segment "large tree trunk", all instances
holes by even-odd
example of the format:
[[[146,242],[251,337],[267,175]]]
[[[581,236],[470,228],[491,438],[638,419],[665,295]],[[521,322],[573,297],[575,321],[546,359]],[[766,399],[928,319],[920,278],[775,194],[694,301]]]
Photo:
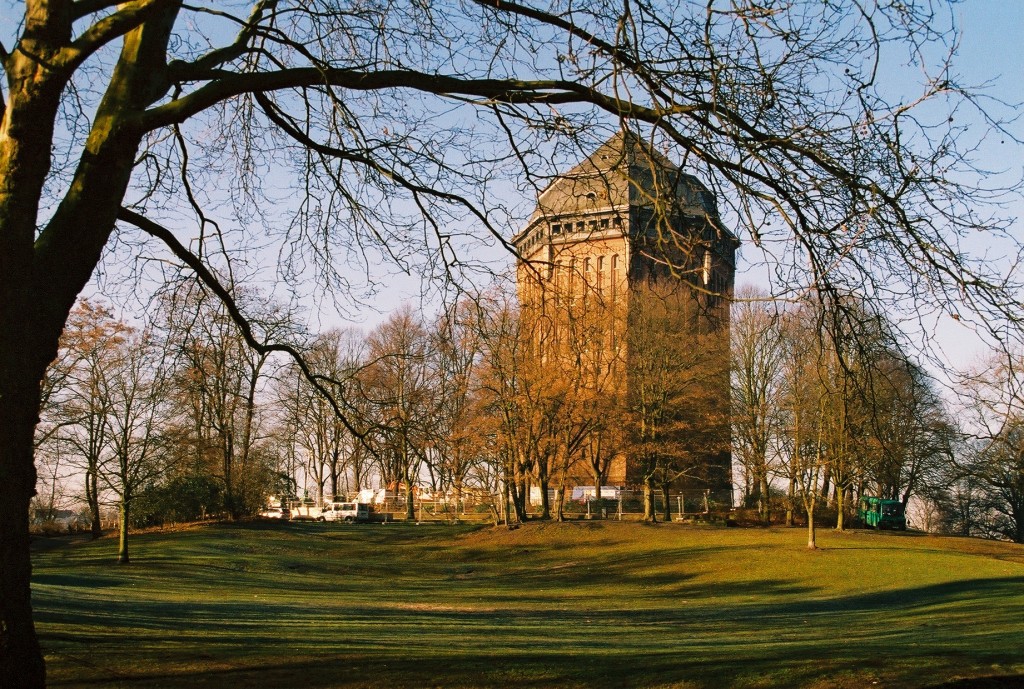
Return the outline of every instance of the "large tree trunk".
[[[39,233],[37,213],[49,167],[55,120],[70,70],[63,67],[58,51],[70,42],[72,14],[67,3],[28,3],[23,40],[5,62],[8,90],[0,128],[0,685],[6,689],[40,688],[45,686],[45,668],[32,621],[29,588],[31,569],[28,529],[28,506],[36,488],[32,438],[38,418],[39,388],[48,364],[56,356],[59,337],[75,299],[89,279],[108,240],[132,172],[142,134],[124,123],[166,91],[165,50],[178,7],[169,2],[158,18],[124,36],[120,60],[95,116],[95,123],[73,181],[44,229]]]
[[[63,79],[49,71],[48,63],[54,56],[48,42],[59,42],[70,36],[70,22],[48,20],[46,3],[28,10],[26,40],[5,61],[8,91],[0,132],[0,686],[10,689],[42,688],[45,684],[45,667],[32,619],[30,594],[29,503],[35,494],[36,472],[33,453],[33,438],[40,405],[40,386],[47,364],[55,357],[62,324],[46,318],[49,304],[40,303],[40,276],[35,253],[37,209],[50,164],[50,147]]]
[[[538,476],[538,486],[540,491],[541,505],[541,513],[538,517],[543,520],[549,520],[551,516],[550,503],[548,491],[549,481],[546,473],[543,473]]]
[[[38,385],[33,383],[31,372],[25,372],[26,384],[18,385],[6,374],[0,386],[0,531],[0,686],[13,689],[42,688],[45,684],[45,669],[32,618],[30,595],[31,564],[29,546],[29,503],[35,492],[36,473],[33,461],[33,434],[38,414]],[[0,350],[0,360],[5,361],[8,351]],[[17,373],[8,367],[4,365],[5,373]]]
[[[28,9],[25,45],[12,50],[4,65],[8,89],[0,131],[0,687],[44,687],[47,677],[33,621],[30,588],[32,565],[29,549],[29,504],[36,492],[36,470],[33,455],[33,437],[39,418],[39,387],[47,364],[55,355],[59,326],[48,342],[40,338],[44,306],[36,302],[37,270],[34,247],[39,200],[50,165],[50,145],[63,79],[47,70],[46,64],[54,57],[50,44],[70,38],[70,21],[47,20],[45,2]]]
[[[668,481],[663,482],[661,487],[662,491],[663,505],[663,520],[667,523],[671,522],[672,518],[670,499],[670,485]]]

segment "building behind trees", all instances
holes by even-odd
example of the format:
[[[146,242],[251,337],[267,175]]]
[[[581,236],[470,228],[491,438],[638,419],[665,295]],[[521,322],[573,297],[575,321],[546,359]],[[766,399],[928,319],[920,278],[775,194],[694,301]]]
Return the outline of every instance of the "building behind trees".
[[[657,484],[665,489],[710,489],[718,501],[729,503],[732,485],[729,443],[729,303],[733,288],[737,238],[720,220],[714,195],[698,180],[657,152],[650,143],[630,133],[620,133],[601,146],[585,161],[553,180],[539,196],[537,207],[524,229],[512,239],[520,258],[517,269],[518,292],[538,360],[550,364],[553,373],[577,378],[576,386],[591,391],[595,398],[616,399],[619,421],[625,429],[601,481],[607,485]]]

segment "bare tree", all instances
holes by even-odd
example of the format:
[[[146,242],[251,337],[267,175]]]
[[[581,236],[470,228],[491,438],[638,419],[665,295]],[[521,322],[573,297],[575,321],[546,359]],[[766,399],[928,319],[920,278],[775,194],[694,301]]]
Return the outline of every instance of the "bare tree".
[[[121,345],[118,358],[105,373],[100,393],[108,410],[105,416],[109,449],[105,460],[99,467],[100,478],[118,498],[119,520],[119,536],[118,563],[126,564],[130,561],[128,542],[133,502],[144,487],[154,482],[167,468],[160,447],[160,427],[166,407],[168,371],[166,351],[162,343],[153,341],[151,333],[143,332],[126,339]]]
[[[980,488],[983,494],[982,502],[992,513],[988,526],[990,532],[1024,544],[1024,387],[1021,375],[1021,356],[1007,357],[993,356],[985,368],[975,373],[967,389],[970,417],[967,429],[973,440],[960,469],[963,490],[960,496],[967,499],[976,498],[976,489]],[[973,520],[962,518],[961,522],[968,531]],[[966,504],[960,512],[968,513]]]
[[[453,499],[456,519],[463,499],[463,491],[472,468],[478,462],[483,451],[480,429],[475,426],[477,376],[481,361],[482,343],[476,324],[476,304],[471,300],[462,300],[452,309],[440,316],[430,337],[432,342],[428,359],[435,388],[433,418],[427,429],[431,446],[430,470],[438,480],[438,487],[446,494],[450,493]]]
[[[165,331],[166,343],[174,362],[175,434],[182,453],[191,454],[183,464],[191,473],[211,475],[223,484],[224,506],[233,517],[250,514],[262,504],[262,487],[257,484],[263,468],[257,460],[256,450],[261,437],[259,394],[265,382],[265,372],[270,356],[270,351],[257,351],[247,345],[243,334],[222,303],[213,295],[187,281],[176,289],[167,291],[158,302],[160,327]],[[245,290],[236,297],[251,315],[250,322],[267,338],[297,337],[290,316],[271,303],[265,303],[252,290]]]
[[[429,339],[419,316],[408,305],[395,312],[369,335],[367,341],[367,363],[363,370],[363,391],[369,402],[374,421],[372,437],[376,437],[377,459],[385,485],[403,486],[405,494],[406,519],[414,519],[414,490],[417,485],[420,471],[426,459],[427,431],[434,399],[427,359]]]
[[[866,468],[865,483],[869,485],[883,498],[901,500],[906,507],[912,495],[930,493],[945,487],[960,432],[935,388],[935,384],[921,367],[899,352],[889,350],[876,363],[870,385],[872,414],[869,423],[869,456]]]
[[[771,496],[771,468],[775,444],[782,429],[784,346],[781,313],[777,304],[766,301],[767,295],[753,290],[741,290],[737,295],[738,303],[733,306],[732,339],[732,410],[731,414],[734,449],[743,468],[745,484],[744,499],[756,503],[761,522],[767,524],[770,520]]]
[[[58,361],[68,361],[67,383],[62,393],[48,398],[44,410],[47,416],[56,417],[59,429],[53,439],[66,447],[72,455],[71,463],[81,470],[84,479],[84,494],[91,521],[92,538],[101,537],[101,491],[100,474],[110,448],[110,432],[109,417],[112,412],[109,391],[110,380],[125,351],[126,341],[135,331],[115,317],[109,308],[83,299],[70,314],[68,325],[61,339],[61,356]]]
[[[787,315],[784,328],[785,344],[785,365],[784,369],[785,391],[785,426],[780,445],[784,455],[789,482],[788,498],[790,502],[787,525],[792,524],[792,512],[799,498],[807,516],[808,548],[816,549],[815,509],[821,494],[821,482],[828,460],[825,443],[825,420],[828,415],[828,398],[822,376],[827,377],[829,358],[825,353],[818,325],[819,311],[805,304]]]
[[[349,491],[345,487],[347,471],[354,470],[355,487],[359,487],[363,479],[360,458],[363,453],[362,443],[355,438],[323,395],[303,378],[300,370],[292,365],[282,386],[284,406],[296,413],[291,434],[306,456],[306,474],[315,478],[317,497],[338,496]],[[315,375],[322,377],[325,385],[329,385],[336,399],[344,399],[350,406],[357,395],[356,377],[363,363],[363,342],[360,334],[353,331],[331,330],[317,337],[307,351],[305,358]]]
[[[537,360],[536,342],[531,331],[525,327],[514,297],[504,290],[496,289],[478,300],[476,319],[482,346],[483,358],[478,380],[477,419],[493,439],[493,453],[500,469],[496,472],[502,495],[502,513],[506,524],[511,524],[513,512],[517,521],[526,521],[527,479],[533,474],[537,444],[540,440],[537,416],[532,413],[532,368]]]

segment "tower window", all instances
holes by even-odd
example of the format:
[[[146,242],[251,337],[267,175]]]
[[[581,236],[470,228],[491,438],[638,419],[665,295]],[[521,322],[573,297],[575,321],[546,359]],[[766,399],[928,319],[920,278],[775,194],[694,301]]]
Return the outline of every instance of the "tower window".
[[[610,279],[610,293],[613,300],[616,298],[617,286],[619,279],[619,259],[618,255],[612,255],[610,268],[611,272]]]

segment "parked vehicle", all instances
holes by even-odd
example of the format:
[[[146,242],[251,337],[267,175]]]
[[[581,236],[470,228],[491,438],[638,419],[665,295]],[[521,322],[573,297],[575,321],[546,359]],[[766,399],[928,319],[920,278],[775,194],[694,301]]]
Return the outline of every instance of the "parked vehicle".
[[[260,513],[260,515],[267,518],[280,519],[290,519],[290,514],[288,508],[276,507],[270,507]]]
[[[290,519],[298,521],[320,520],[322,512],[320,507],[310,500],[293,502],[289,505],[290,513]]]
[[[879,529],[892,529],[905,530],[907,525],[904,507],[901,501],[881,499],[877,497],[866,496],[861,498],[858,514],[858,518],[865,527]]]
[[[333,502],[324,504],[319,517],[320,521],[343,521],[347,523],[360,522],[367,522],[370,518],[370,507],[367,503],[353,502]]]

